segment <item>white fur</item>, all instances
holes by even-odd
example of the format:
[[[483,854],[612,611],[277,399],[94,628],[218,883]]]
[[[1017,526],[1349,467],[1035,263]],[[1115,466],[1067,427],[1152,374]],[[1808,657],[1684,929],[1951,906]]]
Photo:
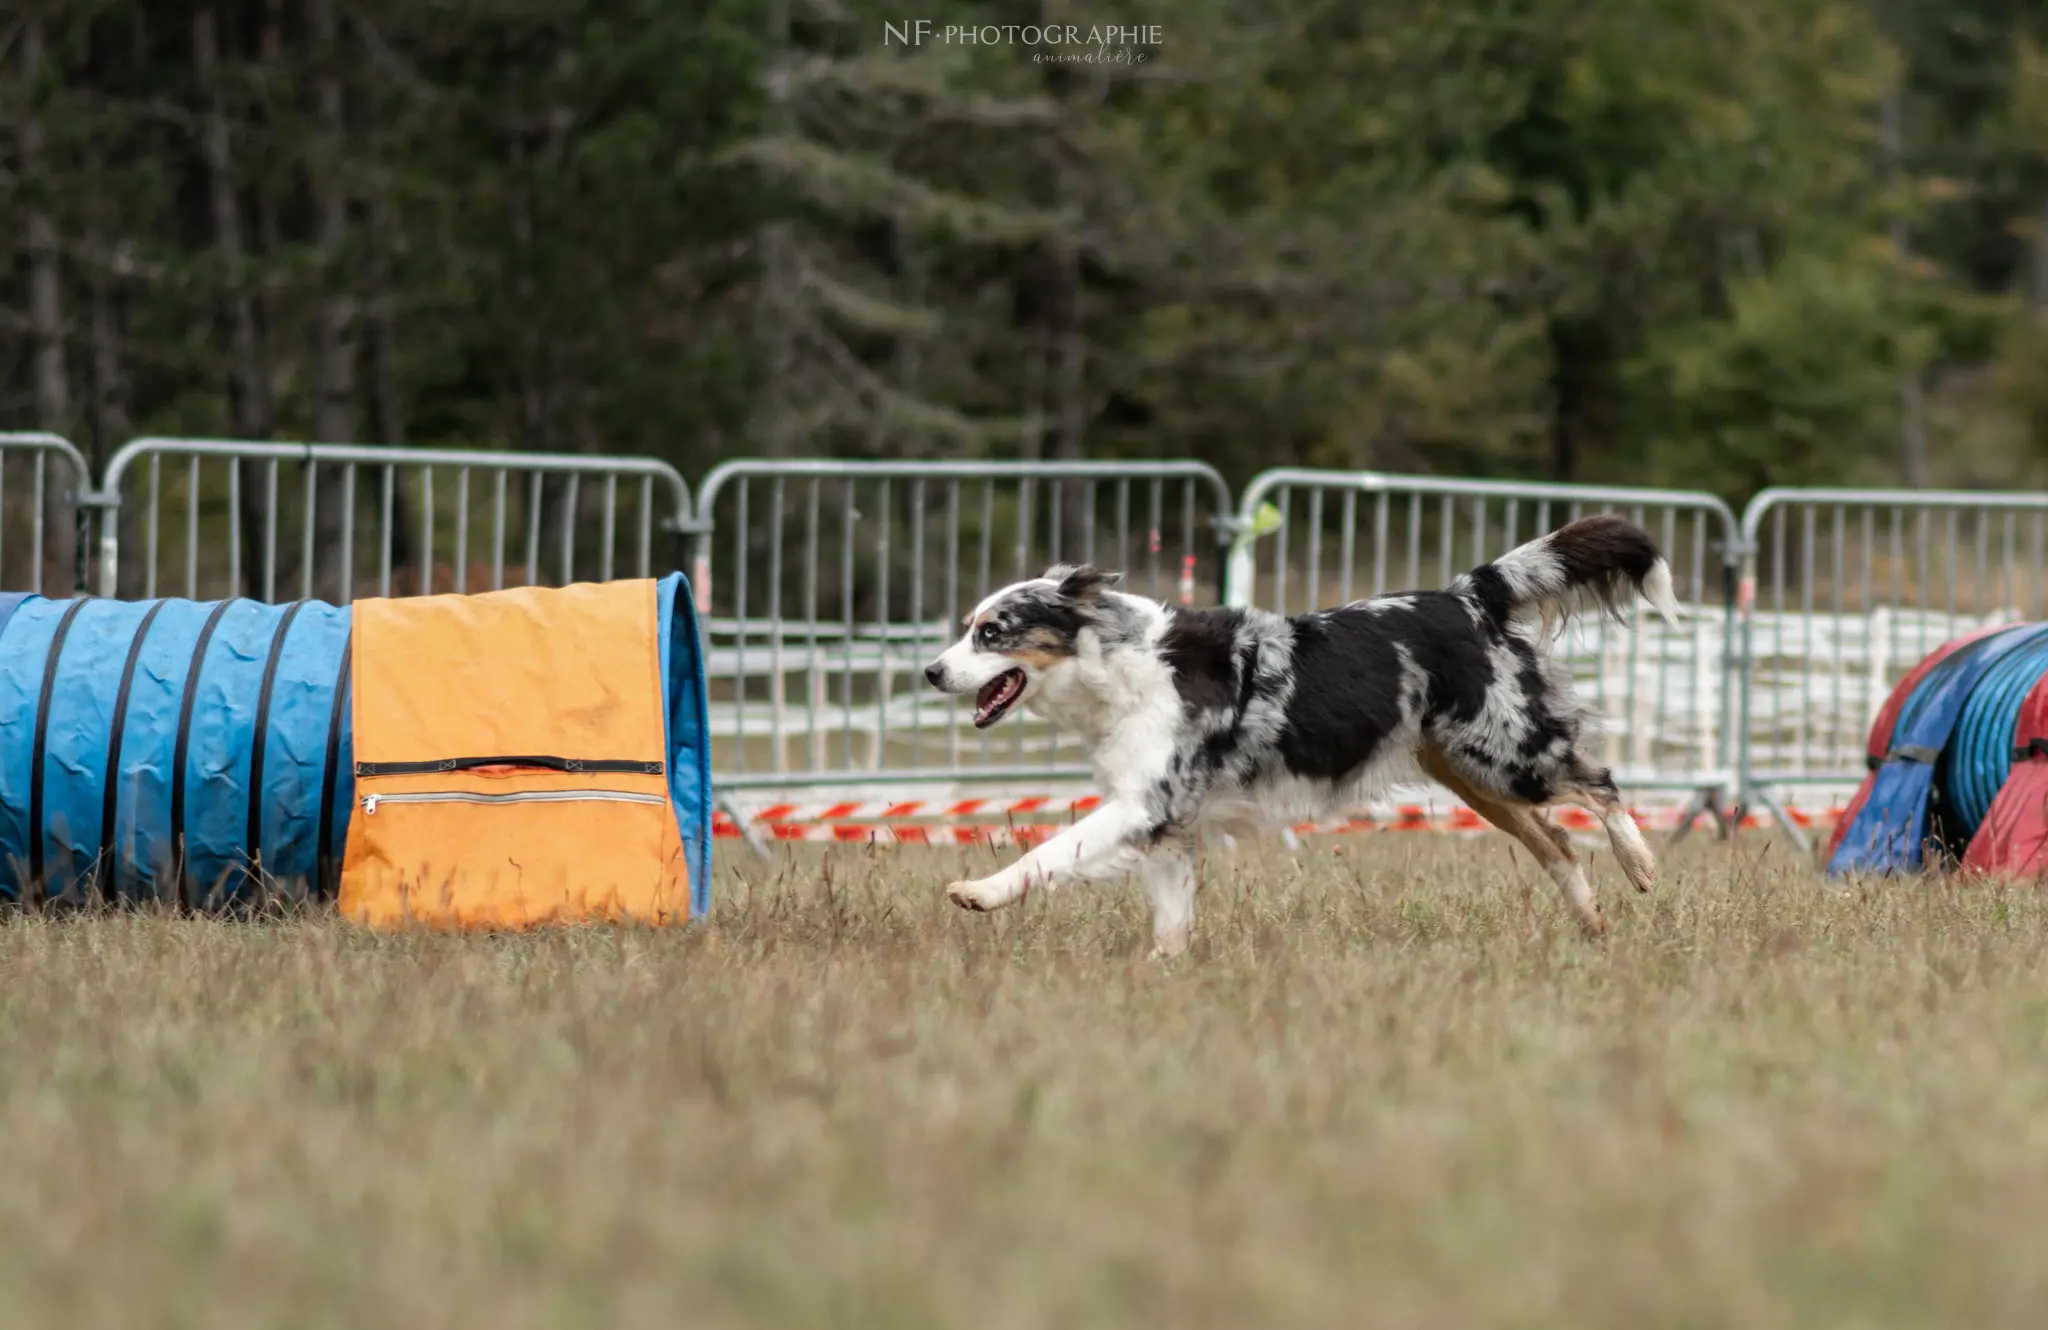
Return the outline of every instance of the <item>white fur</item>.
[[[1644,597],[1657,611],[1667,627],[1677,628],[1679,618],[1679,607],[1668,562],[1659,557],[1644,581],[1641,589]]]

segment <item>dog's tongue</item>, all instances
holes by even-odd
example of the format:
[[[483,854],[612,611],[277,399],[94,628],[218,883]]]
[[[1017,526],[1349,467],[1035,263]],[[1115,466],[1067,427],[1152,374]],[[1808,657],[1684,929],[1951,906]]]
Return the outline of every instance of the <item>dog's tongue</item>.
[[[976,726],[986,726],[999,717],[1020,686],[1020,674],[1013,670],[1005,673],[983,685],[978,692],[975,719]]]

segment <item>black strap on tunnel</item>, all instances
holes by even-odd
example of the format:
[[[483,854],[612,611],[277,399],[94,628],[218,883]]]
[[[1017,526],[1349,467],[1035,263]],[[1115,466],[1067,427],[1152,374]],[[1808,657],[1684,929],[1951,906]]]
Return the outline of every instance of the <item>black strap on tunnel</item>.
[[[224,600],[216,605],[202,626],[193,651],[182,694],[175,738],[171,782],[171,832],[178,906],[189,909],[191,899],[185,850],[186,772],[192,716],[205,655],[221,619],[234,601]]]
[[[64,645],[75,619],[91,598],[82,596],[73,600],[60,618],[54,630],[44,666],[33,730],[30,780],[28,877],[21,890],[24,903],[30,903],[41,896],[45,864],[44,842],[45,836],[44,820],[45,764],[49,718],[53,700],[57,670]]]
[[[261,680],[254,720],[254,732],[252,741],[246,838],[247,853],[252,872],[261,873],[261,831],[263,804],[263,782],[269,718],[276,675],[282,653],[292,622],[307,602],[300,599],[287,607],[274,631]]]
[[[662,762],[633,759],[568,758],[549,755],[502,755],[445,758],[414,761],[357,762],[353,769],[358,778],[449,773],[496,767],[532,768],[574,774],[625,774],[664,775]]]
[[[352,645],[352,631],[341,654],[333,691],[326,747],[318,832],[319,895],[331,898],[337,891],[333,856],[331,850],[339,768],[339,752],[341,727],[349,694]]]
[[[111,729],[104,781],[101,834],[101,865],[97,883],[99,899],[110,905],[116,898],[115,878],[118,860],[116,839],[120,784],[120,757],[133,683],[140,656],[152,624],[166,602],[158,600],[145,614],[138,626],[125,658],[111,718]]]

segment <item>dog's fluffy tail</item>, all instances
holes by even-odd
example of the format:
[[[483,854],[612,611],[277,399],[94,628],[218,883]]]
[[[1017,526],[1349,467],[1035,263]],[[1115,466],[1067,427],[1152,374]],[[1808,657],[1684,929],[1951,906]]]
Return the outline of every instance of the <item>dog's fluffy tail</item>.
[[[1602,612],[1622,619],[1638,593],[1654,607],[1667,624],[1676,626],[1678,609],[1669,566],[1646,531],[1616,514],[1584,518],[1521,546],[1458,579],[1453,589],[1469,594],[1497,618],[1533,614],[1548,628],[1577,612]]]

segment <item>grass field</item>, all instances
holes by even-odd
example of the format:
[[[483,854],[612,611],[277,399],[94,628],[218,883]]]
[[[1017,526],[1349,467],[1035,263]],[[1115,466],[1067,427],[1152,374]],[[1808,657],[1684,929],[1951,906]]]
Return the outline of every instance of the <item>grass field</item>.
[[[574,929],[518,938],[367,937],[326,918],[253,925],[131,917],[15,920],[0,935],[1,1300],[10,1324],[85,1326],[976,1326],[1987,1326],[2040,1324],[2048,1299],[2048,897],[2031,888],[1880,883],[1844,894],[1766,841],[1683,847],[1656,896],[1627,896],[1604,854],[1597,875],[1617,930],[1604,946],[1581,942],[1547,884],[1504,840],[1381,834],[1211,862],[1195,953],[1168,968],[1147,964],[1140,894],[1084,888],[995,917],[967,916],[939,903],[955,854],[915,849],[756,861],[729,854],[710,925],[663,933]]]

